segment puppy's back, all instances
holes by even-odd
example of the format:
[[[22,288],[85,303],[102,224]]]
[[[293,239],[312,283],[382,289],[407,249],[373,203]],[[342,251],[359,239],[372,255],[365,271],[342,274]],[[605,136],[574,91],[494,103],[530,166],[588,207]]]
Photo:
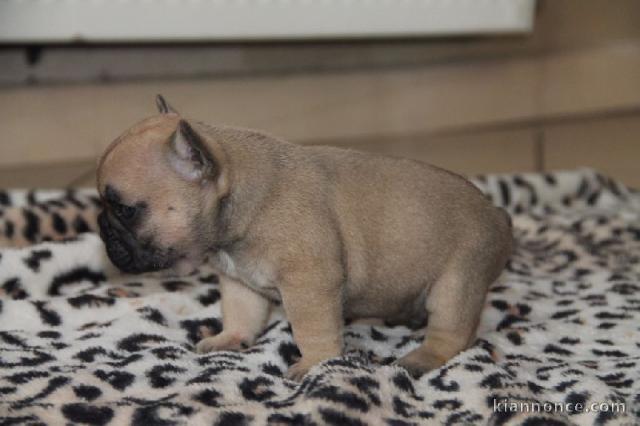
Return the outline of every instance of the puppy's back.
[[[402,280],[418,287],[426,281],[435,280],[453,253],[464,247],[492,246],[501,247],[510,244],[505,240],[510,238],[506,215],[490,203],[475,186],[459,175],[418,161],[362,153],[357,151],[326,147],[305,147],[315,163],[321,164],[327,175],[331,186],[329,197],[335,210],[350,260],[350,275],[356,282],[367,283]],[[426,266],[424,261],[428,256],[429,262]]]

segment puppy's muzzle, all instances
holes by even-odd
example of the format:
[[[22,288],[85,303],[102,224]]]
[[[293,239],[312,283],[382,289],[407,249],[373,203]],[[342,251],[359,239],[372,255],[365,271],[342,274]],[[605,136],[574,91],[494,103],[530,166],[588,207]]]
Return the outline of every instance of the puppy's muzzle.
[[[169,267],[171,263],[170,257],[148,243],[144,244],[140,244],[129,230],[122,225],[119,221],[111,216],[107,211],[102,211],[98,217],[98,223],[100,230],[100,236],[105,244],[108,257],[114,265],[124,272],[136,274],[146,272],[155,271]]]

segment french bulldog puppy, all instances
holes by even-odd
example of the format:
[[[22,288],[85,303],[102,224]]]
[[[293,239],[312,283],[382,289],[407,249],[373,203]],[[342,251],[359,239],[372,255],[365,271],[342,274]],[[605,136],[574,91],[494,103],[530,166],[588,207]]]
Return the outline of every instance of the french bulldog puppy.
[[[251,345],[266,323],[272,301],[281,301],[302,356],[286,375],[299,380],[313,365],[342,353],[344,320],[377,317],[397,323],[417,322],[429,316],[423,344],[397,361],[415,376],[440,366],[472,343],[489,285],[500,275],[513,245],[508,214],[493,206],[472,184],[456,174],[412,160],[377,156],[339,148],[295,145],[253,130],[208,125],[185,119],[158,96],[157,102],[160,114],[139,122],[111,143],[99,161],[97,185],[105,207],[98,220],[110,260],[123,271],[135,273],[171,268],[187,272],[208,256],[225,275],[221,282],[223,329],[220,334],[200,340],[196,351],[235,350]]]

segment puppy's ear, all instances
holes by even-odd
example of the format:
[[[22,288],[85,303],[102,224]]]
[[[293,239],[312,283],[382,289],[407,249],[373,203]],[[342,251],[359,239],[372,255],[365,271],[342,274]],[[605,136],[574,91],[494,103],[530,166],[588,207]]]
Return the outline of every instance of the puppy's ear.
[[[213,155],[209,150],[204,140],[193,128],[186,120],[180,120],[177,129],[173,134],[169,142],[169,161],[173,169],[184,178],[190,181],[198,181],[213,180],[218,177],[220,170],[219,166]]]
[[[167,114],[171,113],[178,114],[178,113],[166,100],[161,94],[157,94],[155,99],[156,105],[159,113],[162,114]]]

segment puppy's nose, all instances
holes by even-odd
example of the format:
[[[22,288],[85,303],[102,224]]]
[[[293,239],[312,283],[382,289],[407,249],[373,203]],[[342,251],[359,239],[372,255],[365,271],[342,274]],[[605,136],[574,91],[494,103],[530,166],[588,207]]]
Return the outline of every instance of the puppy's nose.
[[[121,243],[117,240],[114,240],[107,245],[107,252],[110,258],[114,264],[122,269],[127,266],[131,263],[133,259],[131,254],[127,248]]]
[[[128,269],[129,265],[133,263],[133,257],[130,251],[119,237],[109,221],[105,212],[103,210],[98,217],[98,222],[100,230],[100,236],[105,244],[108,257],[114,265],[123,270]]]

